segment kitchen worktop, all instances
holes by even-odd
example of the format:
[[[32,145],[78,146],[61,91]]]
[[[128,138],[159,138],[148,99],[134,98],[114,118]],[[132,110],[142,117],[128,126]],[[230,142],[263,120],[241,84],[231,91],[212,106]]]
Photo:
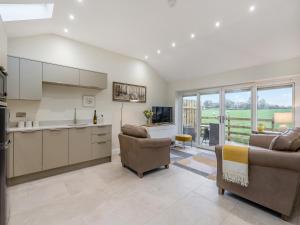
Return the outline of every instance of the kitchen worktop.
[[[112,125],[110,124],[101,124],[83,123],[80,123],[76,124],[56,124],[50,125],[52,124],[46,125],[42,125],[37,127],[25,128],[12,127],[8,128],[8,132],[24,132],[28,131],[28,132],[32,131],[45,130],[64,129],[73,128],[93,127],[110,126]]]

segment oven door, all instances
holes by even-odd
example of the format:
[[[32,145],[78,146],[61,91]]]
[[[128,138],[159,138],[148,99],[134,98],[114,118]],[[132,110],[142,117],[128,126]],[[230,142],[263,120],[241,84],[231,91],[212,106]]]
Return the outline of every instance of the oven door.
[[[7,93],[6,90],[7,92],[6,87],[7,89],[6,85],[7,79],[6,74],[4,74],[4,73],[0,71],[0,101],[5,102],[6,100]]]

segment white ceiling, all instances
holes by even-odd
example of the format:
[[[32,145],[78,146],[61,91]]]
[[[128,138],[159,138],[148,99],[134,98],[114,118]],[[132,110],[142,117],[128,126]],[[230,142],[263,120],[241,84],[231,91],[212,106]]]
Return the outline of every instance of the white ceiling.
[[[300,0],[177,0],[177,4],[173,7],[169,7],[167,0],[83,0],[83,3],[79,3],[75,0],[54,0],[55,4],[53,18],[49,20],[14,22],[6,22],[6,28],[9,36],[13,37],[49,33],[53,33],[61,35],[93,45],[144,60],[145,55],[149,56],[148,62],[167,80],[191,78],[246,67],[292,58],[300,55]],[[41,0],[0,0],[0,3],[12,3],[43,2]],[[254,3],[256,7],[255,12],[249,14],[249,8]],[[76,18],[73,22],[68,19],[68,13],[74,14]],[[221,21],[221,27],[217,29],[214,24],[217,20]],[[192,32],[196,34],[196,38],[192,41],[189,36]],[[171,41],[176,41],[176,48],[171,47]],[[70,31],[66,35],[63,30],[66,26]],[[156,54],[158,47],[162,52],[161,56]]]

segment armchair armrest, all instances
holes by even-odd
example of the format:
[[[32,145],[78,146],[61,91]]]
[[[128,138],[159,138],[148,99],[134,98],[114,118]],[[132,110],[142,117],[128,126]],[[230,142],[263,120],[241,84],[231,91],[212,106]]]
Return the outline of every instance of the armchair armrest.
[[[269,147],[272,141],[277,135],[263,134],[251,134],[250,138],[249,145],[269,149]]]
[[[284,169],[300,172],[300,152],[290,152],[276,151],[267,149],[252,147],[250,147],[249,154],[249,166],[255,165],[257,166],[268,167]],[[217,146],[216,149],[216,154],[218,165],[218,166],[222,166],[222,146]]]
[[[155,148],[170,147],[171,143],[171,139],[169,138],[148,138],[146,139],[138,139],[138,144],[143,148]]]

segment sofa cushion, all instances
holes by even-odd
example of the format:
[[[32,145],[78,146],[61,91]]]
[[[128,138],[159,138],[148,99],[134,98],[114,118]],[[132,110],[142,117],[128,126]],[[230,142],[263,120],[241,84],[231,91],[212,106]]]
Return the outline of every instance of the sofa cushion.
[[[270,145],[270,149],[280,151],[298,151],[300,147],[300,129],[298,128],[294,128],[296,129],[292,129],[278,136],[273,139]]]
[[[126,124],[127,125],[122,126],[121,130],[124,135],[132,136],[138,138],[148,138],[149,136],[146,128],[142,127],[143,126],[138,126]]]

